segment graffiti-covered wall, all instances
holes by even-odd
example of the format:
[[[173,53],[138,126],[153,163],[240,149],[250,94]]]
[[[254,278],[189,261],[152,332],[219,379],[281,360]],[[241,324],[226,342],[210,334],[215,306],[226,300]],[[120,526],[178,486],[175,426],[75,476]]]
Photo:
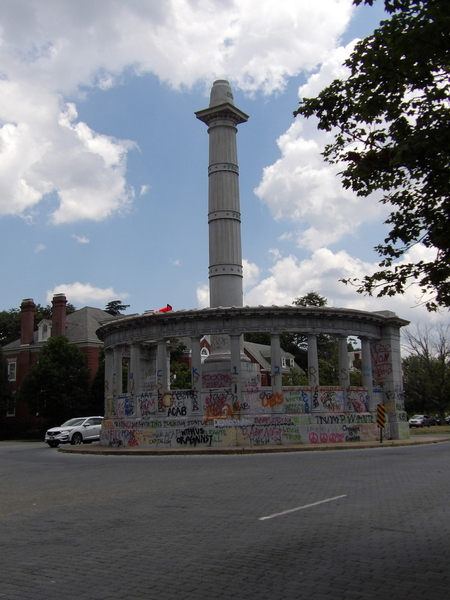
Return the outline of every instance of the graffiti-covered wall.
[[[161,393],[157,391],[144,393],[133,398],[123,394],[109,404],[110,411],[104,422],[101,437],[101,445],[141,446],[154,445],[163,447],[230,446],[242,446],[361,441],[370,441],[380,438],[375,415],[367,410],[367,391],[363,388],[350,388],[346,392],[336,387],[309,388],[305,387],[285,387],[280,394],[275,394],[268,388],[257,388],[253,387],[243,391],[242,400],[238,400],[230,388],[214,388],[198,392],[194,390],[175,390]],[[389,437],[389,426],[382,432],[385,437]]]

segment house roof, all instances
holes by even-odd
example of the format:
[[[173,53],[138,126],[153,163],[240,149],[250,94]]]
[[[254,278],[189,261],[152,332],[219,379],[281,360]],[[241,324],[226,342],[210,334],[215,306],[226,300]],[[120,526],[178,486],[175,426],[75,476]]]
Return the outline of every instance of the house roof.
[[[99,327],[104,323],[111,320],[123,317],[123,315],[113,316],[101,309],[87,306],[67,315],[66,320],[67,326],[66,335],[70,343],[81,345],[95,345],[102,346],[103,342],[97,337],[96,332]],[[21,348],[20,338],[2,347],[4,351],[16,350]],[[36,330],[33,335],[33,346],[37,348],[42,347],[46,342],[44,341],[38,342],[38,331]]]
[[[244,341],[244,347],[260,364],[263,369],[270,371],[271,369],[271,347],[267,345],[260,344]],[[281,349],[281,357],[283,358],[290,359],[294,361],[294,355]],[[295,365],[298,370],[299,366]]]

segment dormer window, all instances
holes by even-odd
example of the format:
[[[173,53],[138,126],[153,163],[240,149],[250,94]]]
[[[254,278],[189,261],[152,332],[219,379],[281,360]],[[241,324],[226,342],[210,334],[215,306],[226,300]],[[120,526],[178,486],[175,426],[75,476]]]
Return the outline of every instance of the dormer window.
[[[44,319],[38,324],[38,342],[44,342],[48,340],[51,336],[52,325],[50,320]]]

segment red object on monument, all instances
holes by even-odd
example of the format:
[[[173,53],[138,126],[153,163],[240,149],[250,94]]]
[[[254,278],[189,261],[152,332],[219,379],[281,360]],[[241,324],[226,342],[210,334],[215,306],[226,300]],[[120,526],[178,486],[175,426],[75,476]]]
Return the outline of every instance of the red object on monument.
[[[172,311],[172,305],[171,307],[168,303],[167,306],[156,311],[154,312],[164,312],[162,313]]]

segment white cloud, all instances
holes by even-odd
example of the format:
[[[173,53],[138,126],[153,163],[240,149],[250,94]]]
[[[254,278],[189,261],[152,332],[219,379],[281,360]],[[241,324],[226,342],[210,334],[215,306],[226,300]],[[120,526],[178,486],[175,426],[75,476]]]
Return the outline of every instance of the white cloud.
[[[425,300],[417,286],[410,286],[405,294],[392,297],[375,298],[358,294],[355,286],[342,284],[339,279],[360,278],[372,274],[378,267],[377,263],[363,261],[342,250],[334,253],[327,248],[321,248],[312,253],[310,258],[300,260],[294,255],[279,258],[269,271],[270,275],[266,277],[245,295],[245,303],[252,306],[263,305],[292,305],[293,300],[306,294],[312,290],[329,299],[329,306],[368,311],[391,310],[401,317],[414,322],[422,321],[427,322],[448,319],[448,314],[428,313],[422,304]],[[414,246],[401,262],[416,262],[420,260],[432,260],[434,251],[421,246]]]
[[[90,242],[90,241],[87,237],[83,236],[79,236],[73,233],[71,237],[75,239],[78,243],[85,244],[91,243]]]
[[[52,192],[58,197],[59,205],[50,218],[55,223],[73,222],[81,219],[102,220],[116,211],[126,208],[133,197],[133,191],[127,188],[125,177],[127,150],[134,146],[129,142],[116,140],[108,136],[96,134],[85,123],[76,122],[77,114],[73,103],[61,107],[58,97],[28,85],[22,86],[0,79],[0,121],[11,121],[0,128],[0,215],[13,214],[24,214]]]
[[[259,267],[255,264],[250,262],[243,258],[243,285],[244,289],[248,288],[255,285],[258,280],[260,276],[260,271]]]
[[[209,287],[208,285],[204,285],[197,288],[196,293],[198,305],[198,308],[202,309],[203,308],[209,307]]]
[[[125,299],[130,295],[127,293],[118,293],[111,287],[103,289],[101,288],[95,287],[89,283],[84,284],[79,282],[57,285],[51,290],[47,290],[47,301],[50,302],[55,294],[65,294],[68,301],[76,306],[80,304],[85,305],[91,303],[96,305],[100,302],[106,304],[110,301],[115,300],[121,300]]]
[[[164,2],[133,0],[126,2],[95,0],[61,0],[50,3],[39,0],[19,0],[3,4],[0,19],[0,215],[24,215],[52,192],[60,203],[50,218],[56,224],[88,219],[98,221],[126,208],[135,196],[126,183],[126,156],[132,145],[95,132],[84,123],[78,122],[75,104],[64,104],[64,96],[78,92],[82,96],[91,85],[107,89],[119,82],[123,69],[130,68],[139,74],[152,73],[175,88],[189,87],[199,82],[205,82],[205,89],[215,77],[228,76],[233,84],[250,93],[260,90],[267,94],[282,90],[288,78],[305,69],[312,69],[330,53],[349,21],[353,8],[351,0],[325,0],[317,1],[280,0],[275,3],[252,0],[168,0]],[[141,196],[147,191],[148,186],[142,186]]]
[[[314,251],[324,246],[324,239],[327,246],[341,240],[344,236],[353,235],[361,224],[373,221],[382,222],[388,214],[388,208],[379,203],[375,194],[367,198],[359,198],[352,190],[345,190],[342,186],[339,172],[344,165],[332,165],[325,163],[322,153],[326,145],[333,140],[333,134],[317,130],[315,117],[305,120],[298,117],[286,133],[280,136],[277,141],[282,158],[264,169],[262,179],[255,192],[262,202],[268,206],[275,219],[288,221],[296,228],[295,235],[297,246]],[[342,64],[353,48],[353,42],[345,48],[341,47],[329,53],[319,72],[311,75],[307,83],[299,89],[299,97],[315,95],[335,78],[344,77],[346,72]]]
[[[39,243],[35,248],[34,253],[36,254],[44,250],[47,247],[43,244]]]

